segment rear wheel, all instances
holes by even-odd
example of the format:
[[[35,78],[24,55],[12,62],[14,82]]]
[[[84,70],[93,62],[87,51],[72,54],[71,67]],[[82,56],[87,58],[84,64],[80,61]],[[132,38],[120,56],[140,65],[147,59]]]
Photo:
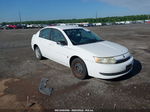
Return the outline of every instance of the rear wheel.
[[[84,61],[79,58],[77,58],[73,60],[71,64],[71,69],[75,77],[79,78],[77,79],[82,79],[82,80],[86,78],[88,75],[87,69],[85,64]]]
[[[43,57],[39,48],[40,47],[36,47],[35,50],[35,54],[36,58],[40,60],[44,58]]]

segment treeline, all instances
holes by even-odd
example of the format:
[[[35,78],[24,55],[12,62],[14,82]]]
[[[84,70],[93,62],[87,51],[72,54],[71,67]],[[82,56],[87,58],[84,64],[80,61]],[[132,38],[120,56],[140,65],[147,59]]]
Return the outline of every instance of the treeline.
[[[122,16],[108,17],[98,18],[94,18],[78,19],[65,19],[55,20],[39,21],[25,21],[21,22],[21,23],[22,24],[49,24],[64,23],[80,23],[84,22],[95,23],[112,23],[120,21],[132,21],[141,20],[145,20],[150,19],[150,15],[132,15],[130,16]],[[3,24],[1,25],[10,24],[20,24],[20,23],[20,22],[4,22],[0,24]]]

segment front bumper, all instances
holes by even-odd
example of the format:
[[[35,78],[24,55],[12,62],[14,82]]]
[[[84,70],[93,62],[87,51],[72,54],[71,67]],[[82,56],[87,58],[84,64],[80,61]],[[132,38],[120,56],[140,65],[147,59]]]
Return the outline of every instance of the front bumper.
[[[123,71],[114,73],[99,73],[106,76],[113,76],[123,74],[131,70],[133,66],[132,64],[129,65],[125,67],[127,68]]]
[[[124,75],[128,73],[132,70],[133,66],[133,60],[134,60],[132,56],[130,59],[122,63],[116,64],[102,64],[98,63],[86,62],[86,65],[88,69],[88,73],[90,77],[91,76],[98,78],[105,79],[111,79],[119,77]]]

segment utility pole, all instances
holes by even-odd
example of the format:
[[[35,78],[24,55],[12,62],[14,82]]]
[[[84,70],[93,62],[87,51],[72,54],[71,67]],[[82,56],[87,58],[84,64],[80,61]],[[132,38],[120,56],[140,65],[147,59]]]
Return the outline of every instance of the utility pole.
[[[20,11],[19,10],[18,14],[20,22],[20,26],[22,21],[22,20]]]
[[[96,18],[97,20],[97,16],[98,16],[96,11]]]
[[[98,14],[96,10],[96,19],[95,17],[96,21],[97,23]]]

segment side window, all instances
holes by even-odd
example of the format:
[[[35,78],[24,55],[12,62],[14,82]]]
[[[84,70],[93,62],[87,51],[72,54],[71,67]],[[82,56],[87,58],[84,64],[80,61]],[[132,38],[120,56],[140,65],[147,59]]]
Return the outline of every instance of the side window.
[[[51,29],[51,40],[57,42],[67,42],[64,36],[59,30],[55,29]]]
[[[47,28],[48,29],[44,29],[40,31],[39,37],[46,39],[50,39],[50,35],[51,29]]]

